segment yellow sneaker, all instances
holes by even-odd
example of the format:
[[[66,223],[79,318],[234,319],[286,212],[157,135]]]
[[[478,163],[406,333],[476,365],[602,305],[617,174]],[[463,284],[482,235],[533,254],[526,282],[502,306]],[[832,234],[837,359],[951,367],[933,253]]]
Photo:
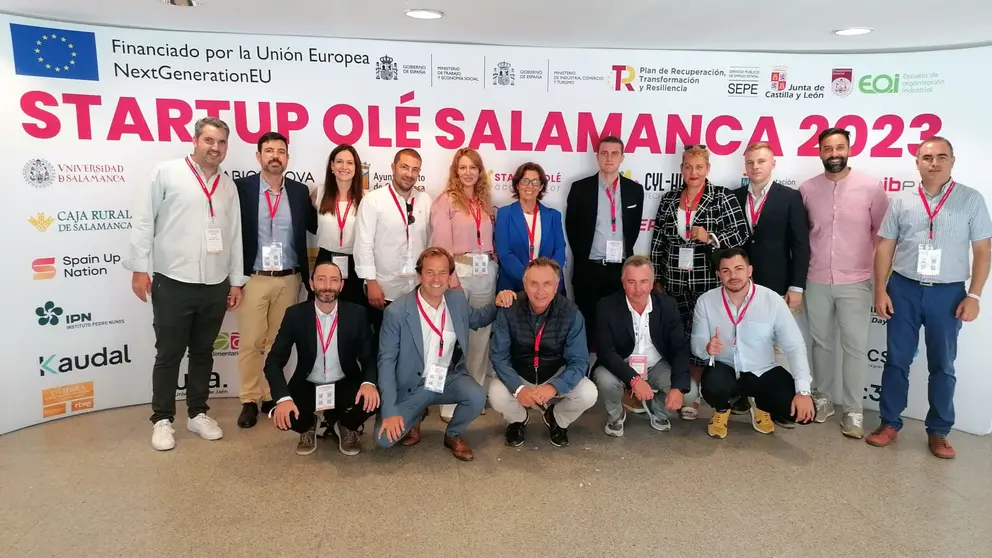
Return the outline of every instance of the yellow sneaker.
[[[728,431],[728,424],[731,412],[729,408],[728,410],[722,412],[714,411],[710,421],[707,427],[708,434],[712,437],[721,439],[726,438]]]
[[[749,398],[750,404],[750,410],[751,422],[754,429],[760,433],[765,434],[772,434],[775,430],[775,425],[769,413],[759,409],[756,405],[753,398]]]

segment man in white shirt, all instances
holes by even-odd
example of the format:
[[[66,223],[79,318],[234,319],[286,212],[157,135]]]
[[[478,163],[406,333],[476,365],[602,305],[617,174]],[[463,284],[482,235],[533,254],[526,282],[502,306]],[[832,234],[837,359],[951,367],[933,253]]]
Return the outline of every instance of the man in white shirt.
[[[366,421],[379,406],[380,397],[375,384],[377,380],[376,354],[365,307],[338,299],[343,286],[342,271],[331,259],[317,259],[310,282],[316,300],[292,305],[286,312],[272,348],[265,361],[265,373],[276,403],[273,415],[275,426],[283,430],[291,429],[301,435],[296,451],[297,455],[309,455],[315,452],[318,426],[322,419],[333,428],[342,454],[352,456],[360,452],[359,432]],[[283,371],[295,346],[297,355],[296,369],[288,383]]]
[[[804,340],[785,300],[773,290],[756,284],[751,280],[752,269],[746,252],[740,248],[729,248],[718,253],[717,267],[722,286],[704,293],[695,306],[691,343],[692,352],[700,359],[710,359],[702,378],[702,395],[714,410],[708,429],[709,436],[721,439],[727,437],[731,398],[748,397],[753,428],[763,434],[774,433],[776,422],[807,423],[815,417],[815,410],[810,391],[811,379]],[[787,355],[791,373],[775,362],[776,345]]]
[[[129,260],[123,265],[133,272],[132,290],[143,303],[151,294],[157,354],[153,371],[152,421],[154,425],[152,443],[156,450],[169,450],[175,447],[174,431],[171,426],[175,413],[175,401],[180,364],[188,349],[189,354],[187,390],[188,430],[208,440],[220,439],[224,433],[215,420],[207,416],[210,378],[213,365],[213,344],[220,330],[226,312],[239,307],[244,275],[240,206],[235,184],[220,168],[228,149],[229,127],[220,119],[209,117],[198,120],[194,129],[193,154],[160,164],[153,172],[151,181],[140,192],[133,222]]]
[[[422,158],[415,149],[402,149],[395,154],[392,166],[392,184],[369,193],[363,198],[358,210],[354,253],[356,274],[365,282],[368,299],[371,307],[369,316],[377,339],[382,320],[383,308],[415,288],[417,276],[414,263],[427,245],[431,196],[415,188],[420,176]]]
[[[672,429],[666,411],[677,411],[696,399],[689,371],[689,346],[675,299],[668,295],[653,291],[654,272],[652,263],[648,257],[636,255],[628,258],[623,265],[621,280],[624,289],[599,301],[596,337],[598,341],[598,365],[592,372],[608,416],[605,431],[608,436],[623,437],[626,416],[621,401],[625,389],[630,389],[634,398],[645,410],[654,429],[665,432]]]

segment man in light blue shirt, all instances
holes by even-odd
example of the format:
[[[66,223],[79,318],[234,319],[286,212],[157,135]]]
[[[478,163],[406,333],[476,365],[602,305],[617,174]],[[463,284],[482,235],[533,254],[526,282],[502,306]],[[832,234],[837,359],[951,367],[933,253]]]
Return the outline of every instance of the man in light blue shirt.
[[[709,359],[709,364],[702,376],[702,395],[714,410],[708,429],[709,436],[726,438],[732,397],[748,397],[753,428],[763,434],[774,433],[776,423],[807,423],[816,415],[810,391],[811,378],[804,339],[784,299],[771,289],[755,284],[751,279],[753,270],[745,250],[731,247],[719,253],[717,267],[722,286],[704,293],[695,305],[691,344],[692,353],[701,359]],[[776,362],[775,352],[776,345],[787,355],[791,373]]]

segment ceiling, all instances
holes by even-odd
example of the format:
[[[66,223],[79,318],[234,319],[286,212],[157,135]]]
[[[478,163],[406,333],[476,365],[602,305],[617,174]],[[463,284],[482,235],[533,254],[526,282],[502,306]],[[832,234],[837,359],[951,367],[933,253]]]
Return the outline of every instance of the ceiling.
[[[168,5],[162,0],[0,0],[0,11],[66,21],[159,29],[465,43],[533,46],[609,48],[806,52],[921,50],[992,43],[992,3],[987,0],[867,0],[849,8],[841,2],[814,0],[319,0],[198,0],[200,7],[181,8]],[[403,15],[406,8],[428,8],[442,10],[447,16],[437,21],[417,21]],[[872,34],[852,37],[834,36],[832,30],[854,26],[875,28]]]

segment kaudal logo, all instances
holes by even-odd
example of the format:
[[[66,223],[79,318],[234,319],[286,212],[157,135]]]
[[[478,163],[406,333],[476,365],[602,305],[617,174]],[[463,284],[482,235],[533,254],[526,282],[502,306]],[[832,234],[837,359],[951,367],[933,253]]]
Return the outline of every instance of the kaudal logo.
[[[22,171],[22,175],[25,181],[34,188],[47,188],[55,181],[55,170],[51,163],[44,159],[30,159],[25,164]]]
[[[515,85],[515,75],[514,70],[511,64],[505,61],[501,61],[493,70],[493,85],[507,86],[511,86]]]
[[[388,55],[383,55],[376,63],[376,80],[386,80],[384,81],[398,80],[398,66],[394,59]]]
[[[111,350],[105,346],[95,353],[80,355],[59,357],[58,355],[39,356],[39,374],[42,378],[47,375],[54,375],[89,369],[90,367],[99,368],[120,365],[126,363],[131,363],[129,352],[129,347],[126,343],[122,349]]]
[[[67,210],[59,211],[54,218],[41,212],[26,220],[40,232],[45,232],[57,221],[56,232],[99,232],[131,229],[131,214],[129,210],[119,210],[108,209],[104,210]]]

